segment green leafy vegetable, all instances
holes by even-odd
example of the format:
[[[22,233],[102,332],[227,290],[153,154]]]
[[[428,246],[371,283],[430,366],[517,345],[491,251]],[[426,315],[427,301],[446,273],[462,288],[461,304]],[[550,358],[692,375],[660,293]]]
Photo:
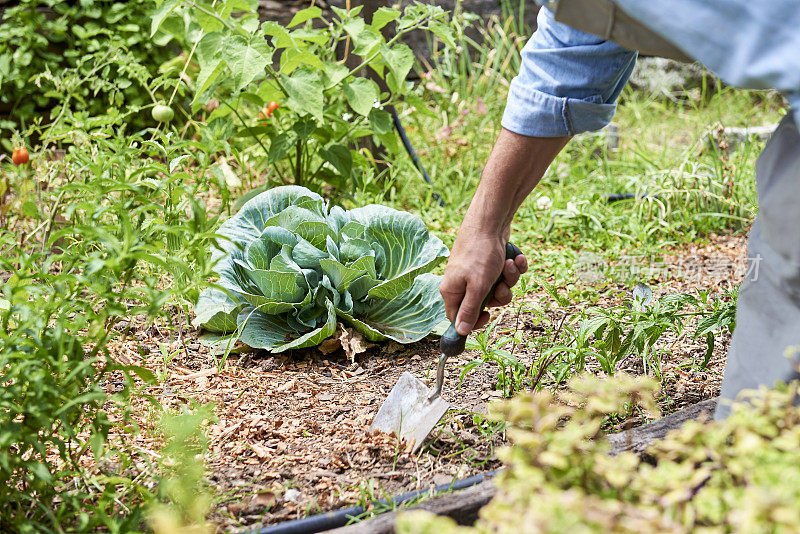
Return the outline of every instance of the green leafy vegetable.
[[[444,317],[444,307],[438,292],[439,277],[429,273],[450,254],[443,242],[429,233],[422,220],[411,214],[380,205],[371,205],[349,211],[336,207],[330,208],[320,195],[300,186],[282,186],[261,193],[244,204],[239,212],[220,227],[220,234],[226,239],[212,256],[219,279],[218,286],[202,292],[195,308],[195,324],[213,335],[208,337],[218,341],[220,334],[236,337],[249,346],[278,352],[293,348],[314,346],[333,334],[338,320],[343,321],[373,341],[392,339],[401,343],[415,342],[429,334]]]

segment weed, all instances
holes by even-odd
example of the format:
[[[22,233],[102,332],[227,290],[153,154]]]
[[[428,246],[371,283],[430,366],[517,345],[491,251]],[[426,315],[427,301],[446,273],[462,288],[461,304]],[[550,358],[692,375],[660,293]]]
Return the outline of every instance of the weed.
[[[157,373],[158,381],[162,383],[165,382],[168,376],[168,365],[171,360],[181,353],[183,349],[180,348],[170,351],[169,346],[165,343],[159,343],[158,346],[162,362],[162,368]]]
[[[704,336],[707,348],[699,368],[707,368],[714,350],[715,339],[714,332],[726,331],[731,335],[736,325],[736,302],[738,294],[738,287],[725,292],[722,296],[709,303],[709,294],[706,290],[699,292],[699,301],[706,309],[697,327],[694,337]]]

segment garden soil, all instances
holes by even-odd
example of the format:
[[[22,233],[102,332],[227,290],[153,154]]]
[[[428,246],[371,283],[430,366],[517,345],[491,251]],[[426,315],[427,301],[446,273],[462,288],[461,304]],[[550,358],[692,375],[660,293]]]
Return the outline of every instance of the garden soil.
[[[193,329],[184,327],[177,332],[131,321],[121,325],[131,333],[127,341],[113,342],[113,356],[123,363],[136,363],[162,375],[162,381],[145,392],[163,406],[174,410],[194,402],[213,403],[217,419],[207,428],[210,444],[206,460],[211,484],[218,496],[211,518],[224,529],[251,529],[399,493],[425,488],[501,467],[494,452],[505,443],[503,432],[484,420],[489,402],[503,397],[496,387],[497,366],[489,363],[477,367],[459,381],[459,370],[479,356],[472,350],[448,361],[444,395],[452,408],[432,434],[432,440],[416,454],[409,454],[393,436],[369,432],[369,424],[401,372],[409,371],[427,383],[433,384],[439,344],[432,338],[406,347],[395,343],[376,345],[351,358],[340,349],[325,354],[314,348],[284,355],[232,354],[221,371]],[[745,236],[715,236],[706,244],[668,252],[663,266],[649,283],[657,295],[697,289],[718,292],[736,286],[742,280],[745,257]],[[663,363],[665,387],[661,402],[665,414],[718,394],[729,336],[718,336],[711,363],[705,372],[696,367],[706,351],[703,339],[664,337],[661,342],[671,351]],[[510,307],[495,313],[504,314],[494,335],[504,335],[519,329],[534,337],[541,328],[523,314],[517,317]],[[156,459],[159,445],[145,432],[125,438],[144,454]],[[154,411],[147,400],[139,399],[133,413],[140,427],[153,428]],[[598,306],[619,304],[628,287],[612,286],[602,293]],[[641,363],[630,357],[622,370],[641,374]],[[540,356],[519,350],[514,354],[528,366]],[[164,366],[159,343],[178,353]],[[535,303],[549,298],[541,291],[523,297]],[[647,422],[635,418],[618,423],[621,429]],[[554,325],[570,310],[550,311]],[[597,366],[588,361],[587,368],[597,373]],[[186,317],[176,317],[175,322],[186,324]],[[109,389],[122,386],[109,381]]]

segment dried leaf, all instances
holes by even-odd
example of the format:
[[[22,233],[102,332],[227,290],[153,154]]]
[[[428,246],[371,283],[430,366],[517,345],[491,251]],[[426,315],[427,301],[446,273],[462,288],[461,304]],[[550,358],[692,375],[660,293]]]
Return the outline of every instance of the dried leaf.
[[[227,162],[225,158],[220,158],[217,163],[221,171],[224,178],[226,184],[228,188],[234,189],[240,187],[242,183],[241,179],[235,173]]]
[[[301,492],[295,488],[287,489],[283,496],[285,501],[297,503],[301,496]]]
[[[227,505],[227,509],[230,513],[235,515],[239,513],[245,509],[245,507],[244,503],[240,502],[235,502]]]
[[[448,126],[442,126],[435,135],[435,140],[438,141],[449,139],[453,131],[452,127]]]
[[[252,506],[269,507],[275,505],[277,501],[277,498],[274,492],[270,491],[264,491],[257,493],[253,496],[251,504]]]
[[[350,328],[343,328],[339,338],[342,347],[351,362],[354,362],[356,355],[363,353],[370,348],[375,346],[375,344],[367,341],[362,334]]]
[[[293,379],[278,387],[277,390],[279,392],[283,392],[295,387],[296,385],[296,381],[297,380]]]
[[[180,377],[181,379],[190,380],[194,380],[203,377],[211,376],[217,374],[218,371],[216,367],[212,368],[203,369],[199,371]]]
[[[268,457],[271,455],[272,451],[266,447],[257,442],[252,442],[250,445],[252,449],[259,458],[263,459]]]

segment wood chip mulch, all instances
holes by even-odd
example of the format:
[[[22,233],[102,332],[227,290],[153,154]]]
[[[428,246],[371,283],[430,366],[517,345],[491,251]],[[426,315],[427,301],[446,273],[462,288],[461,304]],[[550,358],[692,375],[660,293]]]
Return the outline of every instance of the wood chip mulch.
[[[452,406],[429,444],[413,456],[392,436],[369,432],[369,424],[401,372],[409,371],[432,386],[439,343],[429,339],[407,347],[392,343],[375,346],[351,361],[341,350],[325,356],[314,348],[286,355],[232,354],[219,371],[214,358],[196,339],[196,332],[182,331],[181,337],[154,327],[138,328],[133,318],[128,326],[136,335],[112,345],[116,358],[142,365],[163,376],[161,382],[146,391],[164,407],[176,408],[194,401],[213,404],[216,419],[207,429],[211,445],[206,459],[210,480],[218,496],[211,518],[224,530],[240,528],[246,530],[358,503],[364,496],[378,498],[437,485],[499,467],[494,451],[505,439],[501,429],[493,431],[482,418],[488,402],[503,396],[496,388],[497,365],[487,363],[473,370],[459,383],[459,370],[479,356],[473,350],[449,361],[444,395]],[[739,283],[744,273],[739,266],[745,259],[744,236],[718,236],[708,244],[667,252],[664,262],[671,268],[662,269],[650,280],[656,295],[697,288],[720,292]],[[718,394],[729,339],[718,339],[710,367],[702,372],[694,365],[705,352],[704,341],[687,337],[663,340],[669,349],[663,363],[665,390],[663,408],[670,412]],[[506,314],[495,332],[499,335],[521,327],[536,333],[527,318]],[[153,428],[153,412],[144,400],[136,399],[135,419],[144,430]],[[158,445],[144,432],[128,438],[140,451],[156,456]],[[164,366],[159,343],[178,354]],[[538,303],[547,298],[544,293],[529,293],[524,299]],[[517,353],[522,363],[533,363],[539,354]],[[610,290],[597,304],[613,303],[619,298]],[[631,360],[625,370],[642,373],[640,365]]]

